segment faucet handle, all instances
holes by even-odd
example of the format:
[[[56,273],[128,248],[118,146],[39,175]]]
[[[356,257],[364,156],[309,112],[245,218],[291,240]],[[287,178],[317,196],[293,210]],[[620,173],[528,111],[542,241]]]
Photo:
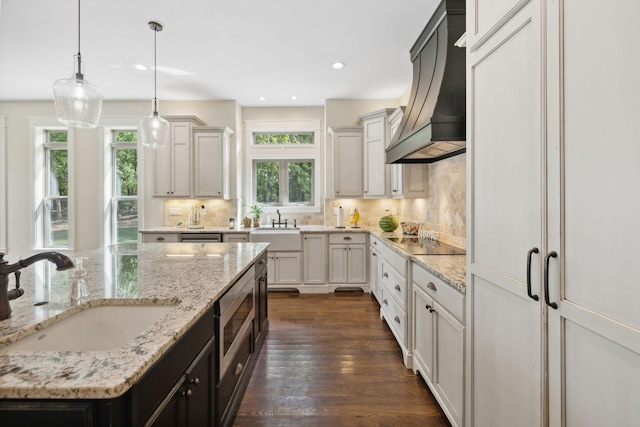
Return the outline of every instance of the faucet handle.
[[[5,264],[9,262],[3,258],[7,254],[4,252],[0,252],[0,264]]]
[[[17,289],[21,288],[20,287],[20,280],[21,274],[22,272],[18,270],[14,273],[15,277],[16,284],[15,287]]]

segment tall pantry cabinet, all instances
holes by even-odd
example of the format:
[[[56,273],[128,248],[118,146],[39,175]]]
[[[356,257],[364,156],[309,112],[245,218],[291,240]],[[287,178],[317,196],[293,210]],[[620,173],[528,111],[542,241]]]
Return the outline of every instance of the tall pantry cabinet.
[[[578,0],[482,0],[467,2],[468,100],[468,235],[466,403],[465,426],[570,426],[635,425],[638,421],[636,406],[640,396],[640,311],[635,307],[640,299],[640,288],[634,283],[637,247],[640,236],[640,200],[637,196],[640,150],[635,123],[640,115],[640,82],[637,78],[640,57],[627,43],[640,37],[634,18],[640,14],[640,3],[630,1],[590,2],[588,7]]]

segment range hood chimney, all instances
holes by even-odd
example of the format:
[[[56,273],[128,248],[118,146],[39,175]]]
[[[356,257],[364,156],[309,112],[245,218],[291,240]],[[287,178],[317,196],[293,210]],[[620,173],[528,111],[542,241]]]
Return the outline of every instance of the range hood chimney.
[[[453,45],[463,36],[465,29],[465,0],[443,0],[438,7],[410,51],[413,68],[413,80],[409,101],[399,127],[386,151],[386,163],[430,163],[466,152],[465,105],[465,69],[466,63],[465,50]]]

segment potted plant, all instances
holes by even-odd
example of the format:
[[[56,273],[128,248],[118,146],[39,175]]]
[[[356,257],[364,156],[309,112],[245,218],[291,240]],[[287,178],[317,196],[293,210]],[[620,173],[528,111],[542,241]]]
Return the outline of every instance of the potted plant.
[[[263,214],[263,210],[260,206],[256,205],[253,205],[249,207],[251,211],[254,219],[253,224],[254,227],[259,227],[260,225],[260,219],[262,212]]]

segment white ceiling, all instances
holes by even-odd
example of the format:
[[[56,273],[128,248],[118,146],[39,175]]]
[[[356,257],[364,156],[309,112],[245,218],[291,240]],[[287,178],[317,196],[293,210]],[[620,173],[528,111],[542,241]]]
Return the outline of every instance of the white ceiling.
[[[105,100],[150,100],[153,96],[153,33],[147,22],[154,19],[165,27],[158,35],[158,100],[237,100],[242,106],[321,106],[326,99],[349,98],[399,98],[411,87],[410,49],[438,4],[438,0],[97,0],[82,0],[81,52],[85,63],[85,79],[102,89]],[[72,77],[73,54],[77,52],[77,0],[3,0],[0,11],[0,100],[52,100],[52,84],[56,79]],[[331,69],[331,63],[337,60],[344,61],[347,67],[338,71]],[[146,71],[135,70],[135,63],[149,67]]]

